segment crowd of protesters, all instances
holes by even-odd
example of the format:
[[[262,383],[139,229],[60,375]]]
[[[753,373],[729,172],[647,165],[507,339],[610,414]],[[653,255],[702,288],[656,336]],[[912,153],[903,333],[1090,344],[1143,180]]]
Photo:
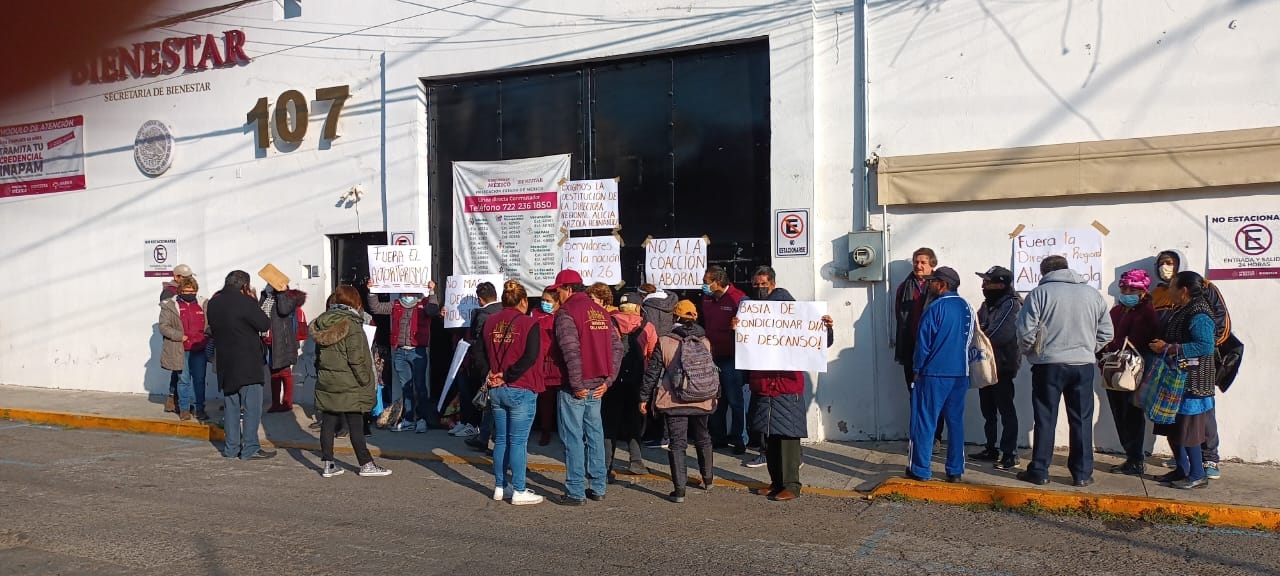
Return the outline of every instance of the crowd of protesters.
[[[334,459],[334,438],[349,436],[361,477],[391,474],[374,462],[365,439],[375,428],[422,433],[452,424],[449,434],[493,455],[494,497],[520,506],[544,501],[526,483],[528,445],[535,430],[541,447],[560,437],[566,471],[561,505],[602,500],[618,475],[645,475],[644,446],[667,449],[673,502],[684,502],[687,488],[686,451],[693,444],[703,491],[714,485],[714,449],[728,449],[748,467],[768,466],[770,485],[755,492],[781,502],[800,496],[801,439],[808,437],[803,372],[736,369],[734,355],[738,308],[745,299],[794,301],[767,265],[753,271],[749,293],[734,286],[726,270],[714,265],[705,272],[700,305],[649,285],[619,295],[602,282],[586,286],[578,272],[564,269],[535,301],[517,280],[476,286],[477,302],[459,339],[469,345],[448,405],[432,397],[429,366],[432,322],[443,315],[431,283],[427,294],[400,294],[387,303],[350,285],[337,286],[319,317],[309,324],[301,312],[307,294],[289,287],[287,278],[271,277],[259,297],[243,270],[228,274],[221,289],[205,300],[192,270],[181,264],[160,294],[161,367],[172,372],[165,408],[183,419],[210,420],[205,405],[205,367],[212,363],[223,398],[224,457],[251,460],[275,456],[258,441],[266,383],[271,385],[269,412],[293,412],[294,367],[303,341],[315,346],[305,360],[315,376],[314,426],[321,432],[321,475],[332,478],[345,470]],[[1073,486],[1093,484],[1094,375],[1123,358],[1135,365],[1129,387],[1106,386],[1106,395],[1126,460],[1111,473],[1145,475],[1148,416],[1174,452],[1170,471],[1156,479],[1180,489],[1198,488],[1220,476],[1214,388],[1223,388],[1216,349],[1230,337],[1230,318],[1219,290],[1195,272],[1180,270],[1181,257],[1171,250],[1158,254],[1153,277],[1140,267],[1123,272],[1115,304],[1111,306],[1057,255],[1042,260],[1038,286],[1023,297],[1015,291],[1013,272],[998,265],[979,273],[984,300],[975,312],[957,293],[961,275],[937,262],[935,251],[924,247],[912,254],[912,273],[896,288],[894,346],[911,396],[908,478],[930,480],[932,455],[946,436],[945,480],[959,483],[968,461],[989,462],[1000,471],[1020,468],[1015,378],[1024,358],[1031,366],[1034,441],[1029,462],[1016,478],[1034,484],[1047,484],[1060,402],[1066,404],[1070,447],[1067,466]],[[964,455],[964,410],[979,339],[994,358],[994,378],[978,390],[985,442],[980,452]],[[1148,389],[1176,376],[1174,405],[1152,408]],[[371,343],[372,314],[389,316],[390,346]],[[823,316],[829,347],[834,337],[832,318]],[[627,462],[614,464],[620,450]]]

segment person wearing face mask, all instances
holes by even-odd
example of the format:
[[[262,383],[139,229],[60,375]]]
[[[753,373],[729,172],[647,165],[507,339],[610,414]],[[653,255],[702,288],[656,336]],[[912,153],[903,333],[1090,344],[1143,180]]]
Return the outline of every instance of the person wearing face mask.
[[[1018,421],[1016,407],[1014,403],[1015,394],[1014,379],[1020,366],[1015,324],[1023,302],[1014,289],[1013,272],[1003,267],[993,266],[984,273],[976,273],[982,279],[983,303],[977,311],[979,327],[990,340],[996,356],[997,380],[994,385],[980,388],[978,392],[981,410],[985,422],[984,429],[986,443],[983,451],[969,455],[972,460],[995,462],[995,468],[1007,470],[1018,466],[1017,445]],[[997,415],[1002,428],[997,451]]]
[[[801,451],[800,440],[807,437],[807,421],[804,398],[804,376],[802,372],[785,370],[751,370],[747,372],[752,398],[749,413],[752,429],[764,436],[764,453],[757,460],[769,468],[770,486],[753,491],[758,495],[765,495],[775,501],[789,501],[800,496],[799,468],[801,463]],[[794,301],[794,297],[786,290],[776,286],[776,272],[770,266],[760,266],[754,271],[752,284],[753,300]],[[827,345],[830,346],[834,338],[832,318],[823,315],[822,321],[827,331]],[[754,467],[751,462],[746,462],[747,467]]]
[[[563,378],[564,359],[554,333],[554,315],[559,309],[559,303],[555,291],[545,289],[539,301],[539,307],[531,313],[541,333],[538,371],[542,379],[543,391],[538,394],[537,405],[537,425],[540,431],[539,446],[547,446],[550,442],[551,436],[557,426],[557,397]]]
[[[223,455],[228,458],[255,460],[274,457],[277,452],[261,449],[258,433],[262,415],[265,366],[265,349],[260,333],[270,329],[270,322],[259,306],[247,272],[236,270],[227,275],[223,288],[208,301],[206,312],[210,333],[218,348],[215,361],[218,383],[224,398],[224,424],[225,438]]]
[[[1099,354],[1120,351],[1126,339],[1143,355],[1144,366],[1151,366],[1153,358],[1147,345],[1159,334],[1160,324],[1147,292],[1152,280],[1145,270],[1131,269],[1123,273],[1118,282],[1120,293],[1115,306],[1111,308],[1110,315],[1114,328],[1114,338]],[[1116,427],[1119,440],[1126,456],[1125,463],[1112,467],[1111,473],[1140,476],[1145,473],[1145,436],[1146,420],[1143,408],[1135,402],[1135,392],[1106,389],[1106,394]]]
[[[1181,255],[1175,250],[1163,250],[1157,255],[1155,267],[1160,281],[1150,292],[1151,301],[1162,327],[1166,324],[1168,318],[1177,307],[1176,298],[1169,288],[1173,279],[1181,270]],[[1221,346],[1231,334],[1231,318],[1223,297],[1216,285],[1205,279],[1203,297],[1210,310],[1210,316],[1213,321],[1215,330],[1215,346]],[[1202,451],[1206,473],[1209,479],[1216,479],[1220,478],[1219,459],[1219,439],[1216,420],[1216,410],[1209,410],[1207,418],[1206,439],[1202,447]],[[1165,462],[1166,467],[1174,467],[1174,459]]]
[[[915,343],[919,330],[920,320],[925,310],[935,297],[928,289],[926,280],[932,273],[938,262],[935,251],[930,248],[923,246],[912,253],[912,273],[898,286],[895,298],[896,337],[891,344],[895,351],[895,360],[903,367],[904,379],[909,391],[915,380],[913,368]],[[935,443],[940,443],[944,428],[944,421],[940,418],[936,427]]]
[[[442,316],[443,310],[433,299],[435,281],[428,281],[428,291],[433,295],[431,300],[420,294],[402,294],[391,302],[380,302],[374,294],[369,293],[366,298],[366,308],[371,314],[391,315],[391,336],[393,371],[393,405],[400,405],[402,414],[400,423],[392,423],[390,430],[394,432],[413,430],[421,434],[428,430],[428,421],[434,420],[438,423],[434,402],[430,402],[428,381],[429,367],[429,351],[432,319]],[[410,401],[410,410],[404,410],[402,402],[406,394]]]
[[[164,339],[161,357],[161,367],[172,371],[178,376],[177,399],[181,420],[190,420],[194,416],[201,421],[209,420],[205,410],[206,343],[207,339],[205,331],[208,325],[205,314],[206,300],[197,296],[198,285],[193,276],[179,279],[176,297],[162,301],[160,305],[159,329]]]
[[[175,298],[178,294],[181,281],[188,278],[194,279],[195,275],[190,266],[185,264],[179,264],[172,271],[172,279],[163,283],[159,299],[161,303]],[[169,386],[169,395],[165,401],[165,412],[179,413],[178,402],[178,380],[181,372],[172,372]]]
[[[1152,340],[1149,345],[1151,351],[1162,356],[1160,361],[1176,362],[1186,375],[1185,387],[1174,424],[1155,424],[1154,434],[1166,436],[1176,460],[1176,470],[1154,479],[1180,489],[1200,488],[1206,486],[1209,480],[1202,451],[1206,438],[1209,416],[1215,405],[1214,327],[1211,309],[1206,298],[1206,283],[1200,275],[1191,271],[1181,271],[1170,281],[1168,289],[1175,307],[1166,319],[1159,338]]]
[[[701,322],[711,346],[712,357],[718,367],[723,401],[718,403],[709,423],[714,445],[722,446],[731,445],[734,455],[744,455],[747,450],[748,438],[746,426],[747,409],[750,393],[742,371],[735,368],[735,343],[732,322],[742,301],[747,295],[731,283],[726,269],[717,265],[709,266],[704,276]]]

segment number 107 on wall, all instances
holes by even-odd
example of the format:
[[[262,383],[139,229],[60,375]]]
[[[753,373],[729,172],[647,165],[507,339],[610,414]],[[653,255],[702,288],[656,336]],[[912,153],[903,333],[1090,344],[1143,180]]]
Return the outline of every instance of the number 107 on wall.
[[[296,90],[286,90],[277,97],[274,108],[274,123],[278,137],[288,143],[297,143],[302,141],[307,131],[309,114],[308,102],[303,94]],[[338,136],[337,128],[338,120],[346,100],[350,97],[349,84],[316,89],[315,94],[315,101],[331,101],[323,127],[322,138],[332,140]],[[255,123],[256,147],[265,150],[270,144],[270,125],[272,110],[268,107],[268,97],[260,97],[246,116],[246,123]]]

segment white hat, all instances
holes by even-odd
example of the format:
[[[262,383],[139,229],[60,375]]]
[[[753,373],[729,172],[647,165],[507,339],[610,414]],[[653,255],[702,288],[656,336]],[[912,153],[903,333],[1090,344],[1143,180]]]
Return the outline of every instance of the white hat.
[[[176,276],[191,277],[195,276],[190,266],[183,264],[178,264],[173,270],[173,275]]]

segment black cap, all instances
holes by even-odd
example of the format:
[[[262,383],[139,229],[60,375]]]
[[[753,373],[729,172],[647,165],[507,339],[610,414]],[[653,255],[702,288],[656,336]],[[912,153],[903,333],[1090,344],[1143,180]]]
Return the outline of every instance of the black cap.
[[[934,269],[933,273],[926,278],[930,280],[941,280],[947,283],[951,290],[956,290],[960,284],[960,280],[959,276],[952,268],[944,266]]]
[[[976,273],[977,276],[991,282],[1007,284],[1013,283],[1013,273],[1009,269],[999,266],[993,266],[985,272]]]

